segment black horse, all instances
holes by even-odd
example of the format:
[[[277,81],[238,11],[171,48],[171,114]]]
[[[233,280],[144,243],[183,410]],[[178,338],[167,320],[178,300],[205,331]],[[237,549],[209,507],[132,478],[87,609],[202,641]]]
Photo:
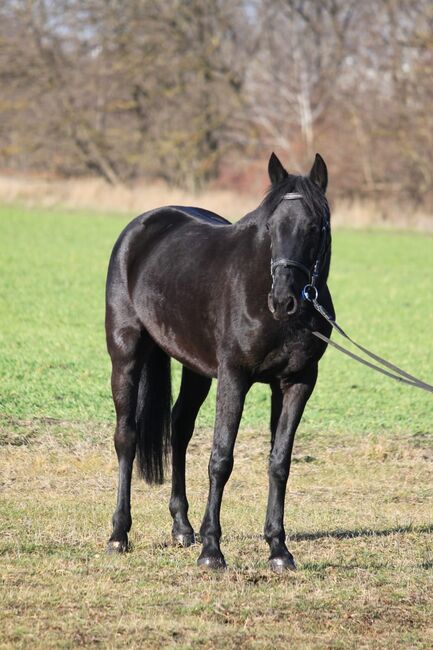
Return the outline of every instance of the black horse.
[[[210,492],[200,532],[203,547],[197,564],[211,568],[226,567],[220,547],[220,510],[224,487],[232,471],[234,445],[247,392],[255,381],[269,384],[271,391],[271,450],[269,464],[269,494],[264,534],[270,548],[270,567],[277,571],[295,568],[293,557],[286,547],[283,521],[285,495],[295,432],[317,379],[318,363],[327,345],[311,334],[314,329],[329,337],[331,328],[304,298],[306,291],[318,291],[322,305],[334,316],[327,280],[330,262],[329,208],[325,197],[328,169],[318,153],[308,177],[289,175],[273,153],[268,166],[271,187],[259,207],[234,224],[211,212],[197,208],[172,206],[152,210],[134,219],[121,234],[113,250],[109,266],[106,293],[106,329],[108,350],[112,361],[112,390],[117,418],[115,445],[119,463],[118,497],[108,551],[126,552],[131,524],[130,491],[133,461],[137,451],[139,471],[148,483],[161,483],[169,444],[172,450],[172,490],[169,508],[173,519],[173,541],[187,547],[196,540],[189,518],[185,484],[185,456],[198,412],[208,393],[212,378],[218,378],[214,440],[209,465]],[[180,392],[171,414],[170,356],[183,364]]]

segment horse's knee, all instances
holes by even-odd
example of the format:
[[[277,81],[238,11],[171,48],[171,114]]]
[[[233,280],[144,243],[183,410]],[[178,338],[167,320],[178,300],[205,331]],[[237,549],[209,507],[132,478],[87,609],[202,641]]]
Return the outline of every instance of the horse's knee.
[[[277,483],[285,484],[287,482],[289,473],[289,467],[288,463],[276,460],[271,458],[269,465],[269,477]]]
[[[231,473],[233,466],[233,453],[231,450],[217,449],[212,452],[209,464],[209,475],[211,479],[225,482],[227,481]]]

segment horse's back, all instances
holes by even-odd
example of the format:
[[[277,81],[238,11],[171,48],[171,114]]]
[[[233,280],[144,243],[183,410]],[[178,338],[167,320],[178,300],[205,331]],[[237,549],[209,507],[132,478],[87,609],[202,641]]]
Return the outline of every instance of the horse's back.
[[[170,206],[170,208],[175,210],[182,214],[197,220],[207,223],[211,223],[217,225],[230,225],[230,221],[211,211],[204,209],[196,207],[186,206]]]
[[[201,224],[216,227],[231,225],[228,220],[211,211],[195,207],[183,206],[167,206],[148,211],[138,216],[127,225],[120,234],[114,246],[111,258],[113,259],[117,258],[127,251],[130,252],[134,249],[136,243],[142,241],[157,238],[169,229],[175,229],[190,224]]]
[[[142,230],[151,226],[156,234],[159,230],[165,230],[169,227],[180,227],[189,223],[198,223],[216,226],[226,226],[231,224],[228,220],[211,211],[196,207],[184,206],[167,206],[154,209],[146,212],[140,215],[130,222],[121,235],[126,234],[132,231]]]

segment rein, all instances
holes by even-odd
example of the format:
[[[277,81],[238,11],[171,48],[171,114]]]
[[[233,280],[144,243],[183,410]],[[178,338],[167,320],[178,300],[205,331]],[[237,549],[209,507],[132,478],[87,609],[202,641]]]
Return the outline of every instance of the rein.
[[[271,261],[271,275],[273,280],[275,269],[279,266],[288,267],[292,266],[301,269],[307,276],[308,282],[302,290],[301,295],[302,299],[311,303],[318,313],[342,336],[379,365],[370,362],[331,340],[316,330],[312,332],[314,336],[325,342],[344,354],[364,365],[399,382],[433,393],[433,386],[419,379],[372,352],[352,339],[332,317],[318,301],[318,291],[316,286],[320,273],[320,268],[326,252],[326,240],[330,225],[325,215],[322,218],[321,239],[318,254],[312,271],[300,262],[287,258],[279,258]],[[287,200],[304,199],[303,195],[296,193],[288,193],[283,196],[281,200]]]
[[[429,392],[433,393],[433,386],[419,379],[372,352],[352,339],[332,317],[327,312],[323,306],[319,304],[317,297],[311,299],[305,296],[304,299],[309,301],[323,318],[347,340],[349,341],[369,357],[390,370],[387,370],[364,359],[331,340],[320,332],[314,331],[311,333],[315,336],[356,361],[399,382],[419,388]]]

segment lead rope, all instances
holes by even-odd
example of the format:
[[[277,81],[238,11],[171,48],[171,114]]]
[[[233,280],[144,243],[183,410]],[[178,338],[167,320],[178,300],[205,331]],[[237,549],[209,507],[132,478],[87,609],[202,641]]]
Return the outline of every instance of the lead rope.
[[[419,379],[403,370],[372,352],[352,339],[327,312],[323,306],[318,303],[317,296],[317,291],[315,287],[307,284],[302,293],[304,299],[310,302],[326,321],[344,337],[369,357],[373,359],[380,364],[393,371],[391,372],[366,360],[334,342],[324,335],[316,331],[312,331],[313,335],[320,339],[351,358],[399,382],[419,388],[429,392],[433,393],[433,386]]]

